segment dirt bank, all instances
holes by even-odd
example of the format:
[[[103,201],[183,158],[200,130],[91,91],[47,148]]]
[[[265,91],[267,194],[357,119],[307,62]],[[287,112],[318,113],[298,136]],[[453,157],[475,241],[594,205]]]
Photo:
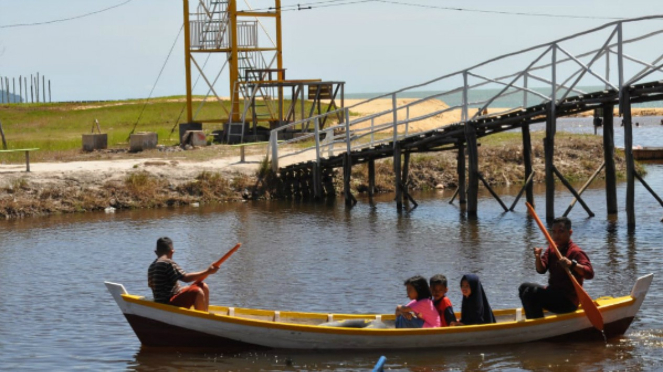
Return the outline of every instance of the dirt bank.
[[[6,219],[48,214],[138,208],[156,208],[197,203],[215,203],[253,198],[274,198],[273,189],[264,181],[269,164],[260,162],[261,155],[247,158],[248,163],[239,163],[236,157],[200,162],[154,159],[121,159],[106,161],[61,163],[48,165],[38,163],[33,165],[35,171],[28,173],[17,171],[18,165],[0,167],[0,217]],[[487,141],[479,148],[480,170],[490,184],[522,184],[524,176],[520,139],[518,135],[506,135],[501,138]],[[602,161],[601,137],[560,133],[556,138],[556,165],[569,181],[588,179]],[[411,158],[410,171],[411,189],[456,188],[457,182],[455,152],[444,152],[431,154],[414,154]],[[376,163],[376,186],[380,192],[393,192],[392,160],[386,159]],[[533,133],[534,170],[538,173],[535,182],[542,182],[544,172],[542,133]],[[358,165],[353,168],[352,181],[353,192],[359,193],[367,189],[367,165]],[[616,155],[618,177],[623,178],[625,166],[622,153]],[[341,192],[341,176],[336,175],[336,191]]]

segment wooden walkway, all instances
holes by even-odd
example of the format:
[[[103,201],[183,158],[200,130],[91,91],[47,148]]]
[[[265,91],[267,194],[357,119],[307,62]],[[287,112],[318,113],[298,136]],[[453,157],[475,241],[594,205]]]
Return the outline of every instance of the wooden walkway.
[[[626,207],[629,231],[635,229],[634,182],[637,178],[663,206],[663,202],[635,171],[633,155],[631,105],[640,103],[663,100],[663,82],[654,79],[654,75],[661,76],[663,47],[656,43],[658,58],[650,63],[624,53],[623,46],[646,40],[648,36],[662,34],[663,30],[626,40],[622,37],[623,28],[634,23],[663,19],[663,15],[610,23],[602,27],[495,59],[414,87],[418,89],[448,79],[463,79],[459,86],[406,105],[397,106],[397,94],[403,96],[405,89],[383,96],[393,98],[393,109],[369,117],[350,120],[352,107],[344,109],[345,122],[335,127],[320,129],[317,116],[292,124],[291,128],[315,121],[315,130],[307,136],[314,139],[315,146],[302,151],[315,151],[315,160],[278,168],[279,153],[276,141],[282,128],[272,131],[271,142],[272,164],[282,180],[280,194],[306,198],[321,198],[334,193],[332,181],[334,168],[343,168],[345,203],[352,205],[356,200],[349,189],[352,165],[369,163],[369,196],[374,192],[375,160],[393,157],[397,208],[401,211],[405,197],[417,205],[408,192],[409,154],[418,152],[457,151],[459,188],[460,203],[467,203],[466,214],[476,217],[479,181],[483,183],[506,210],[512,209],[524,192],[528,202],[533,203],[530,125],[546,122],[545,155],[546,219],[555,218],[554,199],[556,177],[573,194],[590,216],[595,215],[580,197],[583,190],[575,190],[554,165],[556,119],[590,111],[602,116],[604,155],[604,162],[595,174],[605,169],[607,214],[617,214],[616,177],[614,155],[614,108],[618,106],[623,126],[627,174]],[[524,152],[525,184],[511,208],[507,208],[483,178],[478,166],[478,140],[489,135],[515,129],[521,129]],[[524,69],[498,78],[488,78],[476,72],[488,64],[539,49],[542,53]],[[408,133],[408,123],[453,111],[461,111],[461,121],[432,130],[414,134]],[[602,47],[574,55],[565,50],[564,42],[596,32],[613,30]],[[462,94],[462,103],[442,110],[412,118],[409,110],[419,102],[431,99],[442,99],[454,94]],[[498,99],[513,94],[525,94],[520,108],[492,115],[484,114],[487,107],[499,107]],[[498,94],[477,103],[470,100],[470,91],[486,86],[503,88]],[[606,89],[589,93],[580,91],[578,84],[583,81],[586,87],[588,77]],[[545,95],[527,85],[532,80],[549,83],[551,94]],[[602,57],[605,61],[605,75],[598,75],[591,67]],[[643,68],[626,77],[624,63],[636,61],[635,65]],[[393,136],[392,140],[374,141],[374,133],[386,132]],[[565,62],[579,68],[562,76],[559,72]],[[543,98],[538,104],[528,106],[527,101],[533,95]],[[375,124],[375,119],[394,118],[386,124]],[[478,114],[471,118],[468,111],[478,108]],[[359,139],[371,137],[370,143],[360,144]],[[618,73],[610,69],[617,58]],[[550,78],[541,77],[544,70],[550,73]],[[551,58],[551,62],[541,62],[542,57]],[[325,151],[337,153],[324,156]],[[341,152],[335,144],[344,146]],[[564,52],[564,59],[556,56]]]

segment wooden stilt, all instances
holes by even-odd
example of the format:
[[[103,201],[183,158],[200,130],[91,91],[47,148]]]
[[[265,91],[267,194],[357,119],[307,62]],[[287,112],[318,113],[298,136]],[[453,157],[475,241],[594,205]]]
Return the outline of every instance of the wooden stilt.
[[[609,215],[618,213],[617,201],[616,180],[616,171],[614,155],[614,117],[613,113],[614,109],[614,105],[608,104],[602,106],[603,116],[603,139],[606,189],[606,196],[607,214]]]
[[[526,198],[527,202],[534,206],[535,206],[534,202],[532,182],[526,180],[531,180],[532,176],[534,173],[532,167],[532,152],[530,130],[529,125],[523,125],[521,129],[523,144],[523,159],[525,171],[525,177],[526,181],[524,187],[526,194]],[[513,210],[514,204],[510,210]]]
[[[457,168],[458,178],[458,183],[457,194],[459,194],[459,204],[466,204],[466,188],[465,175],[466,171],[465,158],[465,148],[464,143],[461,142],[458,146]]]
[[[528,187],[528,185],[531,185],[535,172],[532,172],[526,180],[525,183],[519,192],[517,196],[509,209],[511,211],[513,211],[523,193]]]
[[[556,167],[553,166],[553,170],[554,174],[558,177],[561,182],[574,196],[583,207],[586,211],[590,217],[594,217],[595,215],[589,208],[581,198],[579,194],[563,176]]]
[[[397,142],[394,147],[394,157],[393,161],[395,185],[396,196],[395,199],[397,206],[397,210],[401,211],[403,206],[402,193],[402,188],[400,187],[401,181],[401,151],[400,147]]]
[[[506,206],[502,201],[497,194],[487,182],[483,176],[480,172],[477,172],[477,175],[484,185],[489,191],[491,194],[499,203],[503,208],[506,213],[509,210]]]
[[[476,216],[478,207],[478,187],[479,179],[478,175],[479,171],[478,162],[478,150],[475,123],[471,122],[465,122],[465,137],[467,145],[469,168],[468,173],[467,212],[468,216]]]
[[[404,155],[404,160],[403,164],[402,177],[401,181],[406,191],[407,189],[408,191],[409,177],[409,170],[410,156],[410,152],[405,152]]]
[[[368,189],[368,193],[369,197],[373,197],[373,196],[375,192],[375,161],[376,160],[372,159],[368,161],[368,179],[369,177],[368,184],[369,182]]]
[[[634,191],[634,178],[635,168],[632,147],[633,142],[632,129],[632,121],[630,97],[630,93],[628,87],[624,87],[622,90],[620,106],[623,118],[624,136],[624,147],[626,166],[627,179],[626,202],[627,224],[629,232],[634,232],[636,223],[635,214]]]
[[[546,137],[544,140],[545,164],[546,201],[546,218],[551,221],[555,216],[554,205],[555,184],[554,173],[554,163],[553,159],[554,155],[554,138],[556,131],[555,102],[551,102],[547,104],[546,115]]]
[[[322,198],[324,193],[322,185],[321,169],[319,164],[317,162],[313,162],[311,167],[312,171],[312,179],[314,198],[318,200]]]
[[[598,175],[605,166],[605,162],[604,161],[601,165],[594,173],[590,178],[581,188],[578,192],[579,196],[580,194],[581,196],[586,189],[593,181]],[[563,215],[564,217],[568,216],[568,215],[578,200],[577,198],[574,198]]]
[[[343,157],[344,180],[343,185],[344,183],[344,192],[345,204],[349,206],[354,204],[352,203],[354,198],[351,192],[350,186],[351,176],[351,158],[349,153],[345,153]]]

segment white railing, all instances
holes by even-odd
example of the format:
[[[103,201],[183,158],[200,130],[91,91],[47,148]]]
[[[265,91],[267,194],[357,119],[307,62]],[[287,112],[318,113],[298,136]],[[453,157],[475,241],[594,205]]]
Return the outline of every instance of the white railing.
[[[425,130],[433,130],[453,124],[461,124],[478,119],[487,115],[491,116],[553,101],[557,103],[572,95],[582,95],[586,93],[582,87],[598,87],[591,90],[612,90],[621,92],[622,88],[638,82],[660,79],[663,66],[663,14],[613,22],[551,42],[494,58],[466,69],[425,82],[365,100],[353,105],[309,118],[305,118],[272,130],[270,137],[270,154],[274,171],[278,170],[280,160],[306,153],[310,155],[310,160],[320,162],[320,158],[332,156],[336,153],[361,149],[398,141],[410,136],[420,135],[411,127],[425,120],[434,122]],[[277,141],[286,132],[302,128],[311,122],[315,123],[314,132],[289,140]],[[388,102],[388,106],[381,111],[353,118],[353,112],[369,112],[368,107]],[[279,151],[286,146],[313,139],[314,145],[296,150]],[[319,123],[325,118],[329,121],[341,115],[344,121],[321,129]],[[517,104],[505,105],[505,98],[522,95]],[[490,77],[496,71],[502,72],[502,76]],[[423,95],[422,98],[402,100]]]

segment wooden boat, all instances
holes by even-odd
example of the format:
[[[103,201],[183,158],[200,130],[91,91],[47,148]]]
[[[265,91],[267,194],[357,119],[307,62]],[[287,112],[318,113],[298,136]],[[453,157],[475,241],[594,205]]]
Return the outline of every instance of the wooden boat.
[[[663,159],[663,147],[634,147],[632,150],[634,159],[641,160],[656,160]]]
[[[142,297],[128,294],[121,284],[106,282],[105,284],[143,345],[161,347],[209,347],[235,351],[271,348],[277,349],[354,350],[452,347],[465,346],[492,345],[550,340],[603,339],[603,335],[593,327],[581,309],[571,313],[556,315],[551,314],[539,319],[518,319],[518,309],[495,310],[497,324],[421,329],[386,329],[331,327],[319,324],[327,322],[351,319],[379,320],[393,327],[394,314],[331,314],[251,309],[222,306],[210,306],[209,313],[156,303]],[[606,338],[614,337],[625,333],[640,307],[652,282],[653,274],[648,274],[637,279],[630,294],[622,297],[602,297],[595,300],[604,320]]]

